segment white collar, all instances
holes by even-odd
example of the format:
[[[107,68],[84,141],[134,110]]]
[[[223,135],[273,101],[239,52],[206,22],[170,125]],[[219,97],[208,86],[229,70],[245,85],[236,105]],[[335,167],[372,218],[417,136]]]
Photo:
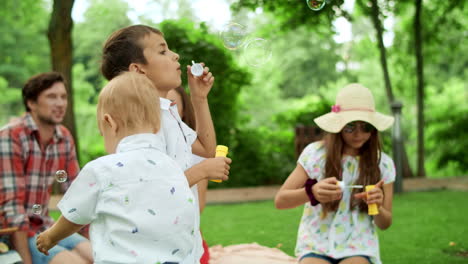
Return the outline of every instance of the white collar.
[[[160,96],[160,108],[164,110],[169,110],[170,107],[172,102],[171,100],[165,98],[161,98]]]
[[[148,148],[153,148],[157,149],[162,152],[166,153],[166,145],[162,133],[155,133],[157,134],[149,133],[142,133],[138,134],[134,134],[123,138],[118,144],[116,149],[116,153],[129,151],[137,149]]]

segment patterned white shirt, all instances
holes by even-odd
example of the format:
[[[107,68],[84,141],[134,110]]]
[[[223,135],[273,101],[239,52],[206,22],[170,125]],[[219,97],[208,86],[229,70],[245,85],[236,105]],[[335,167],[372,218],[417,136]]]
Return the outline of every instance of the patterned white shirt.
[[[160,98],[161,118],[162,116],[161,128],[158,134],[163,134],[166,144],[166,154],[175,160],[184,171],[193,166],[192,145],[197,140],[197,133],[181,120],[176,104],[165,98]],[[200,259],[204,252],[203,248],[201,235],[199,230],[200,224],[200,216],[198,210],[196,214],[195,233],[195,247],[194,254],[196,259]],[[196,184],[191,187],[191,189],[195,198],[195,203],[198,209],[199,204],[198,197],[198,187]]]
[[[159,134],[138,134],[123,138],[118,145],[116,153],[102,157],[90,162],[85,166],[64,196],[58,205],[64,217],[74,223],[84,225],[90,223],[90,237],[94,254],[94,261],[99,264],[116,263],[136,264],[173,262],[188,264],[193,264],[194,236],[194,221],[198,208],[183,172],[179,165],[164,153],[166,148],[164,139]]]
[[[370,257],[373,264],[380,264],[379,245],[377,234],[372,217],[365,213],[360,212],[357,208],[350,209],[351,189],[345,189],[343,192],[343,197],[336,212],[329,212],[325,218],[322,218],[322,209],[321,205],[311,206],[310,203],[306,203],[304,209],[299,228],[296,249],[296,255],[300,257],[310,252],[335,258],[341,258],[356,255],[365,255]],[[298,162],[304,169],[310,178],[320,180],[324,178],[325,160],[325,148],[322,142],[316,142],[308,145],[304,150],[300,156]],[[352,185],[358,179],[359,173],[359,157],[344,156],[341,163],[343,172],[342,177],[343,182],[347,185]],[[381,158],[379,166],[381,173],[381,179],[383,179],[385,184],[394,182],[395,178],[395,169],[392,159],[384,153],[381,153]]]

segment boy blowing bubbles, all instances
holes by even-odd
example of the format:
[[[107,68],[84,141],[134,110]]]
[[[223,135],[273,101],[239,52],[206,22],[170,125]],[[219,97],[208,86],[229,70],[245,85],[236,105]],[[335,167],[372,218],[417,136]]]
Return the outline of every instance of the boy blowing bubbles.
[[[78,231],[83,225],[91,224],[90,237],[96,263],[177,263],[190,264],[195,263],[194,248],[194,229],[198,208],[194,201],[194,197],[180,167],[173,159],[166,155],[166,144],[162,133],[157,133],[160,128],[160,115],[157,92],[152,83],[145,75],[133,72],[125,72],[112,79],[100,92],[97,110],[97,117],[100,131],[104,138],[106,151],[111,154],[90,162],[85,166],[58,205],[62,215],[52,227],[37,237],[37,249],[45,254],[62,239]]]
[[[167,154],[178,162],[184,171],[190,186],[194,185],[204,179],[228,180],[230,158],[214,158],[216,145],[216,137],[208,103],[207,97],[214,83],[214,78],[208,67],[205,67],[203,75],[199,77],[193,76],[190,71],[191,66],[187,66],[188,81],[197,125],[196,133],[181,121],[176,107],[166,98],[169,91],[181,85],[181,67],[178,54],[170,50],[163,36],[162,32],[157,29],[143,25],[135,25],[118,30],[111,35],[104,45],[101,70],[106,79],[111,80],[121,72],[130,71],[145,74],[152,82],[158,91],[161,98],[161,129],[167,144]],[[192,153],[209,159],[191,167],[191,157]]]
[[[203,180],[227,180],[229,174],[231,159],[223,157],[214,158],[216,145],[216,137],[208,103],[207,97],[214,83],[214,78],[208,68],[205,66],[202,76],[196,77],[191,74],[191,66],[187,66],[188,81],[196,123],[196,132],[187,126],[180,118],[176,105],[166,98],[169,91],[174,89],[181,85],[181,67],[178,54],[170,50],[160,30],[144,25],[133,25],[116,31],[108,38],[103,47],[101,71],[105,78],[111,80],[121,72],[131,71],[146,75],[158,91],[160,98],[160,104],[161,127],[159,132],[166,143],[166,154],[176,161],[184,172],[195,199],[194,203],[198,206],[199,202],[197,183]],[[195,217],[195,226],[194,230],[195,238],[194,253],[195,257],[198,261],[203,254],[202,239],[199,229],[200,223],[200,218],[198,210]],[[193,165],[192,160],[192,153],[207,158],[203,162]]]

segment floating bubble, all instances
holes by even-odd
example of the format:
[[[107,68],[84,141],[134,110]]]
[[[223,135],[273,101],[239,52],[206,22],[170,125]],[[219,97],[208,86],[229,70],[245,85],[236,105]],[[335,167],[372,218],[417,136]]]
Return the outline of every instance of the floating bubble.
[[[328,0],[306,0],[306,2],[308,6],[311,10],[318,11],[322,9],[325,5],[327,1]]]
[[[223,41],[224,45],[227,49],[234,50],[240,48],[243,44],[245,40],[246,35],[247,35],[246,31],[246,27],[240,24],[232,22],[230,22],[224,26],[220,34]]]
[[[58,170],[55,175],[55,178],[57,182],[62,183],[67,181],[68,176],[66,171],[64,170]]]
[[[243,55],[245,60],[248,65],[255,67],[260,67],[267,63],[271,59],[272,55],[272,51],[271,46],[269,41],[262,38],[255,38],[248,42],[245,46]]]
[[[35,204],[32,206],[32,210],[33,214],[41,214],[42,212],[42,206],[39,204]]]

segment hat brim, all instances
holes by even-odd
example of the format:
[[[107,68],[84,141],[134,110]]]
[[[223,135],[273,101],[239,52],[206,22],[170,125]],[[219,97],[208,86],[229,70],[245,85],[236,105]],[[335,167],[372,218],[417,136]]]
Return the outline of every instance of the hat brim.
[[[328,132],[333,133],[337,133],[341,131],[345,125],[351,122],[356,121],[363,121],[368,123],[374,126],[377,130],[382,131],[387,129],[393,125],[394,121],[394,117],[386,115],[376,112],[352,111],[346,111],[337,113],[333,112],[323,115],[314,119],[315,123],[322,129]]]

